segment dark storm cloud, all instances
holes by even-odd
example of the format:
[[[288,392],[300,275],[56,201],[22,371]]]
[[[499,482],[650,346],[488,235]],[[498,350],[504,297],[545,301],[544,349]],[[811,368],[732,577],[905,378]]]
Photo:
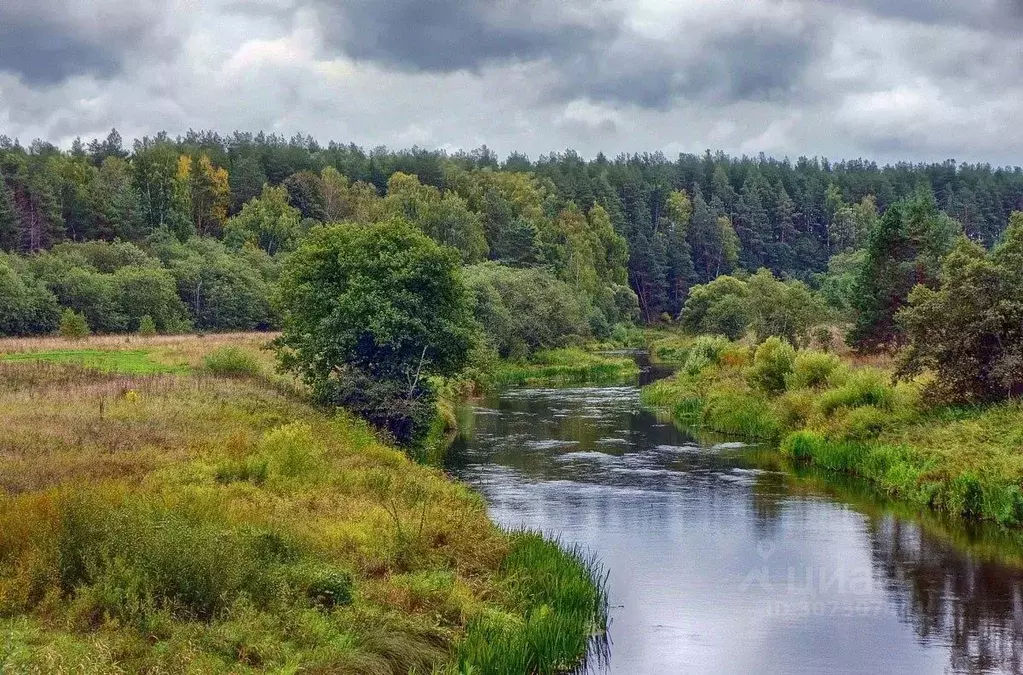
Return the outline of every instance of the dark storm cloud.
[[[818,35],[811,30],[793,31],[791,27],[746,21],[738,26],[726,9],[720,11],[720,21],[693,35],[653,39],[628,26],[626,4],[600,0],[354,0],[346,1],[314,0],[327,46],[352,58],[412,72],[475,71],[488,64],[546,60],[556,74],[543,96],[548,100],[563,100],[582,96],[601,102],[633,104],[644,108],[667,109],[679,96],[721,102],[776,96],[792,89],[813,58]]]
[[[1023,25],[1023,2],[1018,0],[822,0],[827,4],[866,12],[873,16],[925,24],[935,24],[956,27],[963,27],[999,33],[1016,33]],[[816,4],[821,0],[808,0],[810,4]]]
[[[680,98],[712,103],[728,103],[747,100],[773,100],[791,93],[815,59],[818,43],[813,34],[773,30],[765,25],[731,33],[702,36],[702,41],[688,43],[686,52],[677,51],[674,43],[650,40],[637,36],[628,36],[615,46],[580,57],[561,69],[558,82],[549,94],[556,99],[569,99],[582,96],[595,101],[630,104],[653,109],[668,109]]]
[[[74,75],[90,74],[108,79],[120,72],[127,54],[139,50],[166,49],[166,44],[148,39],[160,24],[166,9],[166,2],[133,0],[130,4],[108,0],[76,3],[57,0],[0,0],[0,70],[15,74],[31,85],[54,85]]]
[[[591,48],[598,42],[610,39],[619,31],[620,17],[605,0],[318,0],[311,5],[319,14],[326,44],[357,60],[369,60],[408,71],[449,72],[460,70],[476,70],[488,63],[531,60],[547,57],[563,58]]]
[[[53,84],[77,73],[91,72],[104,76],[113,75],[119,68],[119,55],[104,47],[81,40],[76,35],[56,33],[51,27],[37,23],[20,23],[6,20],[0,7],[0,70],[10,71],[23,77],[26,81],[37,84]]]

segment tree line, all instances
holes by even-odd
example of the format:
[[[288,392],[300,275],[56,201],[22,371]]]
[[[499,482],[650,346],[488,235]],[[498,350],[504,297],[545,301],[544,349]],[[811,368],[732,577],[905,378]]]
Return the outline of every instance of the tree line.
[[[817,158],[784,159],[686,154],[671,159],[659,153],[585,159],[571,151],[530,159],[515,152],[502,161],[486,147],[470,152],[371,149],[335,143],[321,145],[312,138],[243,133],[191,132],[175,139],[163,134],[135,141],[129,149],[114,130],[106,138],[74,143],[67,152],[39,140],[26,147],[0,136],[0,248],[29,254],[63,241],[114,240],[141,243],[156,230],[167,230],[181,239],[193,236],[224,238],[226,222],[263,193],[264,185],[283,188],[303,221],[333,222],[351,217],[372,218],[375,198],[388,193],[395,173],[418,177],[420,188],[460,197],[489,232],[464,231],[447,234],[471,238],[458,242],[466,258],[533,264],[546,263],[528,227],[537,222],[487,194],[491,187],[466,185],[465,175],[485,171],[500,174],[531,174],[539,208],[549,217],[572,203],[584,213],[598,204],[628,247],[627,281],[637,295],[644,321],[679,314],[690,287],[731,271],[765,268],[782,277],[812,281],[836,255],[861,249],[876,219],[890,206],[926,190],[939,210],[960,223],[966,236],[986,247],[996,243],[1012,211],[1023,209],[1023,170],[957,163],[879,165],[863,160],[832,162]],[[433,208],[434,228],[447,218],[458,218],[459,204],[452,197]],[[271,256],[279,238],[295,231],[289,223],[280,234],[265,234]]]
[[[265,134],[192,132],[174,139],[165,134],[136,140],[129,151],[115,130],[104,139],[75,142],[67,151],[38,140],[27,147],[0,136],[0,334],[51,333],[70,310],[88,330],[102,332],[285,328],[286,348],[298,354],[309,350],[302,295],[317,285],[352,302],[340,315],[375,321],[373,349],[354,333],[344,347],[356,389],[339,390],[334,366],[293,364],[331,401],[380,410],[393,408],[355,399],[382,383],[381,399],[408,402],[430,388],[421,375],[453,373],[452,364],[493,356],[514,357],[588,338],[608,338],[618,326],[679,319],[691,330],[729,335],[782,336],[797,343],[827,319],[845,318],[852,326],[847,338],[860,350],[877,350],[909,343],[904,371],[940,365],[940,342],[923,343],[940,319],[954,315],[976,334],[972,354],[950,348],[979,369],[988,383],[968,390],[981,397],[1018,391],[1019,332],[1014,312],[1021,290],[1009,265],[1019,224],[1005,232],[1010,213],[1023,209],[1023,170],[953,163],[878,166],[872,162],[681,154],[673,161],[658,153],[584,159],[570,151],[531,159],[514,153],[502,161],[486,147],[470,152],[374,149]],[[355,266],[345,274],[400,296],[378,304],[384,314],[356,312],[359,299],[313,263],[325,250],[336,257],[372,253],[386,268]],[[946,305],[978,287],[999,303],[954,314]],[[421,404],[414,431],[404,427],[411,414],[379,422],[400,437],[416,437],[431,406]],[[410,279],[428,288],[431,273],[455,280],[451,297],[425,298]],[[437,301],[436,318],[455,317],[433,331],[416,312]],[[418,326],[426,339],[404,341]],[[316,322],[338,320],[333,309]],[[367,285],[361,296],[380,295]]]

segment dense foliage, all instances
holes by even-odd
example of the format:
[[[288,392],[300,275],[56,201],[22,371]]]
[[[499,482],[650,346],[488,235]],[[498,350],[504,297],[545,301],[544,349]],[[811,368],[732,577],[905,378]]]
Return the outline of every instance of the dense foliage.
[[[960,235],[985,248],[998,243],[1011,212],[1023,208],[1023,169],[953,163],[881,166],[862,160],[834,163],[821,159],[778,160],[710,154],[598,156],[588,161],[569,151],[531,159],[514,153],[502,162],[486,147],[470,152],[363,150],[353,145],[320,145],[312,138],[202,132],[139,139],[128,150],[115,130],[107,138],[60,149],[39,140],[26,147],[0,136],[0,250],[0,334],[31,334],[56,332],[63,308],[80,313],[94,333],[137,331],[145,324],[161,331],[271,328],[280,324],[270,301],[281,262],[321,223],[401,221],[458,253],[482,345],[503,356],[521,356],[623,331],[628,323],[680,320],[693,331],[804,342],[814,324],[835,319],[851,322],[850,342],[860,350],[882,349],[915,340],[926,293],[915,290],[914,311],[897,320],[915,285],[941,292],[944,258]],[[1011,350],[999,341],[994,359],[1012,361]],[[825,317],[821,298],[834,313]]]
[[[822,300],[801,282],[793,280],[779,280],[768,270],[763,268],[746,280],[730,276],[721,276],[707,283],[692,288],[681,315],[682,325],[691,332],[713,335],[723,335],[735,341],[750,330],[759,342],[773,336],[782,337],[793,343],[805,342],[812,327],[826,318],[827,313]]]
[[[277,340],[283,365],[302,376],[320,402],[345,407],[390,433],[397,442],[407,445],[422,439],[435,413],[435,398],[428,377],[455,375],[465,364],[471,343],[469,307],[453,250],[442,247],[402,220],[392,220],[369,226],[337,225],[316,228],[283,267],[279,297],[283,311],[283,335]]]
[[[67,152],[39,140],[27,148],[0,137],[0,248],[30,254],[66,240],[119,239],[141,244],[157,230],[166,230],[183,240],[193,236],[225,237],[234,246],[247,241],[273,254],[295,245],[305,222],[376,221],[388,215],[402,215],[439,241],[455,246],[468,264],[488,259],[516,266],[544,266],[568,282],[579,262],[591,262],[589,235],[600,239],[612,267],[623,266],[647,321],[679,313],[691,286],[740,269],[752,272],[764,266],[779,276],[807,280],[827,269],[829,258],[864,246],[880,212],[921,192],[931,196],[932,212],[946,212],[970,238],[987,246],[997,241],[1011,211],[1023,208],[1023,170],[956,163],[881,166],[862,160],[833,163],[820,159],[779,160],[710,154],[667,157],[657,153],[585,160],[571,151],[531,160],[515,153],[502,162],[488,149],[452,154],[415,149],[365,151],[353,145],[322,145],[307,137],[196,132],[174,139],[162,134],[137,141],[129,151],[116,131],[105,139],[76,144]],[[578,215],[587,215],[590,229],[580,238]]]
[[[895,321],[896,314],[905,304],[910,290],[917,284],[932,286],[936,283],[942,258],[949,250],[961,225],[946,214],[939,212],[931,194],[920,194],[913,199],[892,206],[870,231],[863,264],[859,269],[852,288],[851,303],[856,312],[855,324],[849,336],[852,343],[862,348],[875,348],[901,342],[902,336]]]
[[[902,361],[902,373],[909,374],[929,369],[937,374],[936,392],[943,399],[962,401],[989,401],[1023,394],[1023,213],[1014,213],[1002,242],[989,252],[962,238],[944,261],[939,286],[935,289],[920,285],[909,295],[909,306],[899,313],[898,319],[905,328],[909,344]]]

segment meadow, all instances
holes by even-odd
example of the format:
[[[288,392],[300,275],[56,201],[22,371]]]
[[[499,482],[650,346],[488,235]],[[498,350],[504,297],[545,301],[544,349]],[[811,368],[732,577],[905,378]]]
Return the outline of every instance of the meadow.
[[[757,347],[716,337],[660,336],[651,343],[651,352],[657,359],[679,365],[676,375],[646,387],[641,395],[647,404],[665,407],[676,421],[777,446],[782,454],[799,463],[865,478],[884,494],[920,508],[931,508],[960,517],[988,520],[1011,526],[1023,525],[1023,452],[1023,405],[1018,400],[979,406],[953,406],[931,403],[926,395],[928,380],[926,375],[907,380],[895,380],[893,366],[885,357],[859,358],[810,350],[796,350],[774,338]]]
[[[533,532],[503,532],[488,520],[484,500],[469,488],[383,444],[366,424],[345,413],[313,407],[293,379],[274,372],[264,333],[208,336],[95,337],[72,343],[51,338],[0,340],[0,627],[0,671],[62,673],[248,673],[271,672],[389,673],[555,673],[577,664],[592,635],[605,629],[606,604],[600,567],[580,551],[567,550]]]

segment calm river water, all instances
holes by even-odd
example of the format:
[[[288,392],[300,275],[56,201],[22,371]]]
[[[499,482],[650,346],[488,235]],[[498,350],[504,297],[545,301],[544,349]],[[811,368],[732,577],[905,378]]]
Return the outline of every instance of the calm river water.
[[[462,411],[463,431],[447,454],[446,468],[486,495],[493,518],[504,526],[536,528],[593,551],[610,572],[611,646],[608,663],[591,664],[587,672],[630,674],[865,673],[1023,673],[1023,570],[997,561],[1009,545],[1004,534],[992,529],[956,530],[930,517],[894,513],[853,486],[839,487],[811,476],[798,476],[773,465],[773,454],[687,434],[639,405],[638,385],[602,387],[510,390]]]

